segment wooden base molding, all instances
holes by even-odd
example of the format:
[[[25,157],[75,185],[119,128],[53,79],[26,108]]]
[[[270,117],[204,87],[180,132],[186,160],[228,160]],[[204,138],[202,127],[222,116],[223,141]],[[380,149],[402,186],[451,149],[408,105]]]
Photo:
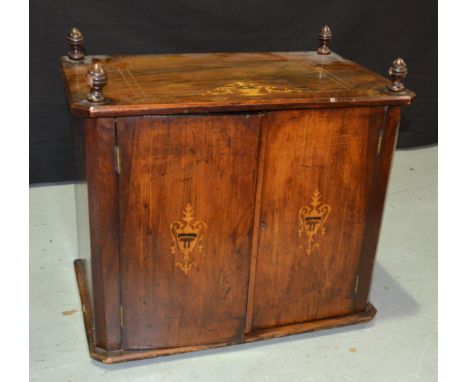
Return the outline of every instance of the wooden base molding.
[[[137,350],[125,350],[107,351],[99,348],[94,344],[93,333],[93,321],[90,296],[86,282],[85,271],[83,260],[77,258],[74,262],[75,272],[81,300],[84,321],[90,357],[105,364],[111,364],[158,357],[203,350],[269,339],[291,335],[352,325],[359,324],[371,321],[375,316],[377,311],[371,303],[368,303],[367,308],[362,312],[350,315],[282,326],[269,329],[265,329],[251,332],[245,335],[242,341],[228,342],[163,349]]]

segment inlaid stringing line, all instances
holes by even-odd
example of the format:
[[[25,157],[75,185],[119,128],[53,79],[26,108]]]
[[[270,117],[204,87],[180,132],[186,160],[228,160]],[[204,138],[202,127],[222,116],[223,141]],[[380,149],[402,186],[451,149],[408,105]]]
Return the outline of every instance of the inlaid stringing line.
[[[350,89],[350,86],[349,86],[344,82],[340,79],[325,69],[323,68],[319,68],[313,67],[313,69],[319,73],[323,73],[328,76],[331,80],[335,81],[338,85],[340,85],[345,88]]]
[[[117,68],[119,72],[129,88],[130,88],[134,95],[137,95],[135,91],[126,78],[124,74],[121,70],[120,68]]]
[[[144,92],[139,83],[135,78],[129,69],[126,69],[127,72],[130,77],[133,81],[134,83],[138,88],[141,93],[141,95],[146,96],[145,92]]]

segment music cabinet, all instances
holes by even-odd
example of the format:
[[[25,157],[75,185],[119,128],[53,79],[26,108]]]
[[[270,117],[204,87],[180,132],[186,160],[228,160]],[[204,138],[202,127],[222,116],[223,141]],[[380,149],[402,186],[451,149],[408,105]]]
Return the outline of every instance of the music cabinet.
[[[377,313],[368,298],[391,161],[399,123],[400,107],[411,103],[415,95],[401,83],[408,71],[402,58],[394,61],[389,70],[390,81],[330,51],[331,30],[325,26],[320,32],[317,52],[292,52],[98,56],[84,55],[82,33],[73,28],[66,37],[71,50],[60,62],[73,120],[73,133],[79,180],[76,190],[80,259],[74,261],[91,357],[106,363],[112,363],[211,348],[369,321]]]

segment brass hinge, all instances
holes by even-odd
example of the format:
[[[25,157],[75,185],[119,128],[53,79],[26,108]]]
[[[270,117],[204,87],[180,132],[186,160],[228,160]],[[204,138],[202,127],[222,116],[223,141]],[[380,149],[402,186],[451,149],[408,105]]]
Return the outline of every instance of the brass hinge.
[[[380,155],[380,153],[382,145],[384,129],[383,128],[380,130],[377,146],[377,155]]]
[[[114,148],[115,160],[115,170],[119,175],[121,172],[121,161],[120,148],[119,146],[115,146]]]
[[[123,308],[124,307],[120,306],[120,326],[123,327],[124,327],[124,317]]]
[[[356,294],[358,290],[359,282],[359,275],[357,275],[355,282],[354,294]]]

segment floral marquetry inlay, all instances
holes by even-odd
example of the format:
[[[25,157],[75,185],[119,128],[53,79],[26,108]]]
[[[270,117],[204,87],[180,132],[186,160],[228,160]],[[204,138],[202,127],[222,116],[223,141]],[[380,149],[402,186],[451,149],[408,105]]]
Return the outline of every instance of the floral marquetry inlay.
[[[193,207],[188,203],[183,212],[182,221],[175,221],[171,224],[170,229],[172,240],[171,250],[175,257],[175,266],[180,268],[186,275],[196,263],[195,263],[194,258],[195,252],[202,253],[203,249],[203,241],[205,232],[207,228],[207,224],[203,221],[195,221]]]
[[[325,224],[331,210],[330,206],[321,202],[321,195],[319,191],[314,191],[310,205],[304,206],[299,210],[299,235],[301,238],[304,234],[307,239],[304,247],[307,254],[311,256],[313,248],[320,247],[319,241],[320,237],[325,233]]]
[[[278,93],[298,93],[303,91],[299,88],[281,87],[266,85],[254,82],[236,81],[237,82],[228,83],[222,86],[220,86],[212,90],[206,91],[203,95],[226,95],[230,94],[248,96],[259,96],[267,94]]]

